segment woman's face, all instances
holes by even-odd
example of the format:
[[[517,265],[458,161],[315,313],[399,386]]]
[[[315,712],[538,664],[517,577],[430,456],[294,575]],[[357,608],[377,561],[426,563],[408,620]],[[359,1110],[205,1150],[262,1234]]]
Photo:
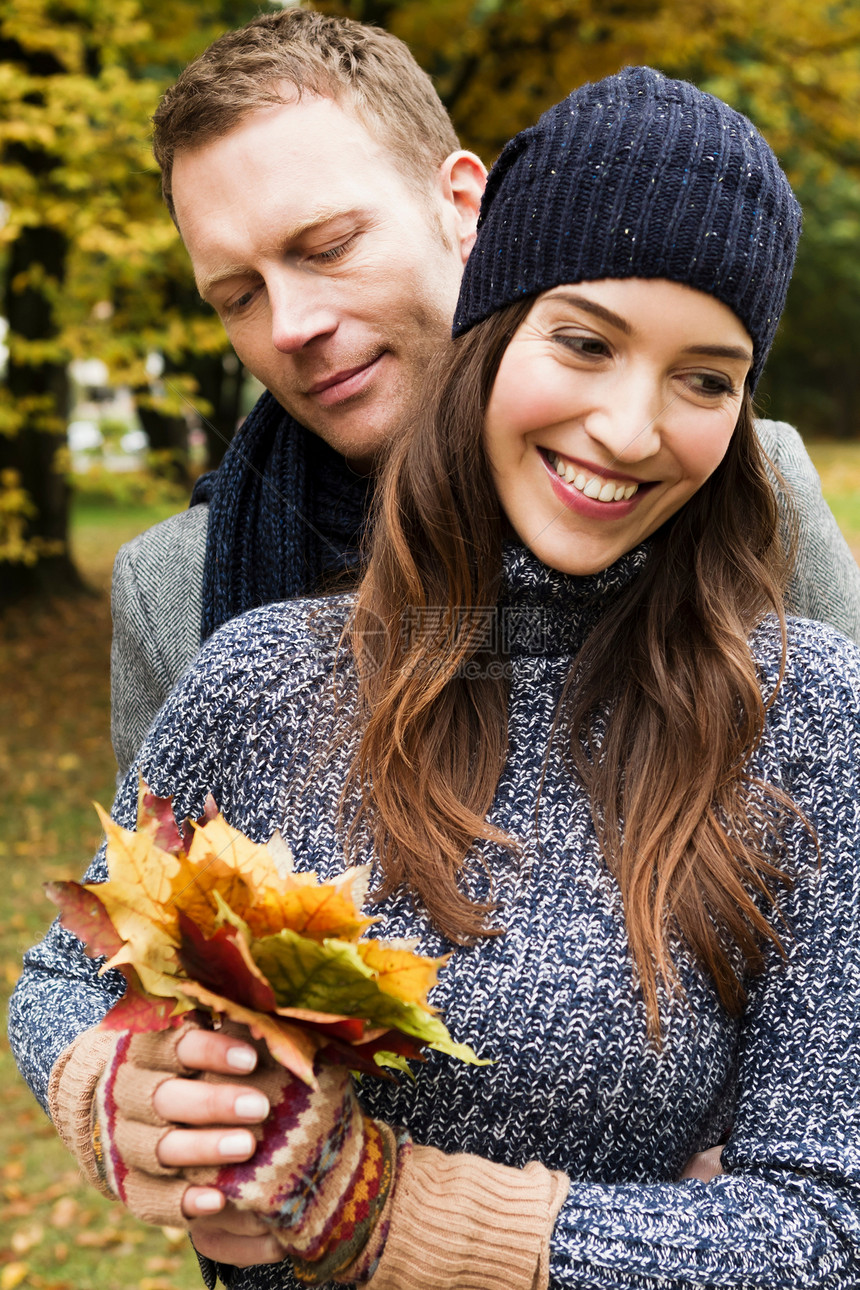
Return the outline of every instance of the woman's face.
[[[489,402],[485,424],[485,445],[502,508],[517,535],[543,562],[566,573],[584,575],[602,570],[641,542],[676,512],[709,477],[725,454],[739,414],[745,379],[753,357],[751,337],[731,310],[708,294],[666,280],[628,279],[583,283],[555,288],[539,296],[503,355]]]

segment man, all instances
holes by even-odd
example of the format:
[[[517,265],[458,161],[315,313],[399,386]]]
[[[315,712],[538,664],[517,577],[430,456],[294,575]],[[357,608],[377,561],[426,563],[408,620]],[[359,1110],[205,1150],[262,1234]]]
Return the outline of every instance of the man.
[[[229,618],[258,604],[307,592],[354,563],[372,487],[373,464],[416,405],[423,369],[448,334],[463,265],[471,247],[486,172],[477,157],[462,151],[434,88],[401,42],[380,31],[297,8],[257,19],[222,38],[186,69],[155,114],[155,148],[168,205],[191,257],[200,292],[218,312],[241,360],[267,389],[234,441],[219,472],[196,490],[192,508],[143,534],[119,553],[115,572],[112,735],[121,774],[131,763],[153,718],[206,636]],[[760,439],[792,490],[799,523],[799,544],[792,590],[793,608],[860,639],[860,573],[821,495],[819,482],[797,432],[783,423],[760,422]],[[784,514],[791,508],[786,491],[779,491]]]
[[[369,497],[368,474],[380,450],[411,413],[424,367],[449,331],[463,266],[472,243],[486,171],[477,158],[462,150],[432,85],[401,42],[379,31],[293,9],[264,17],[216,42],[168,91],[155,117],[155,151],[162,170],[165,195],[192,259],[199,289],[220,315],[241,360],[269,389],[239,433],[203,504],[153,530],[120,554],[114,583],[114,740],[121,771],[129,764],[158,708],[205,636],[244,608],[303,592],[353,561]]]

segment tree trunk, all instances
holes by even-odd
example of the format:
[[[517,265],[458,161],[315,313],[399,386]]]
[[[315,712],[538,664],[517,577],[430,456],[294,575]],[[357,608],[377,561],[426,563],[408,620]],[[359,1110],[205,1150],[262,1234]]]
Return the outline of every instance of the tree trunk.
[[[21,287],[16,279],[38,265],[48,279],[61,285],[65,278],[67,239],[59,229],[47,226],[23,228],[9,249],[2,309],[8,323],[11,348],[6,381],[14,405],[25,417],[14,436],[0,438],[0,470],[14,470],[22,487],[28,492],[37,513],[26,522],[25,539],[35,541],[38,558],[35,563],[3,562],[0,566],[0,608],[33,593],[65,594],[80,591],[84,586],[68,552],[69,488],[63,475],[56,470],[56,453],[64,443],[69,410],[69,382],[64,362],[25,363],[14,358],[14,337],[35,341],[55,339],[57,331],[50,300],[39,288],[30,284]],[[19,63],[36,76],[50,76],[63,73],[62,64],[48,51],[26,51],[16,40],[0,40],[0,59]],[[4,159],[19,163],[44,183],[57,165],[57,158],[41,150],[14,142],[7,146]]]
[[[858,406],[858,393],[860,393],[860,383],[852,365],[846,364],[839,375],[834,373],[834,382],[837,386],[836,395],[837,416],[835,430],[837,437],[842,440],[856,440],[860,434],[860,406]]]
[[[177,483],[183,487],[190,486],[188,451],[188,426],[184,417],[166,415],[154,408],[138,403],[137,409],[140,420],[149,440],[150,450],[160,455],[150,462],[149,468],[153,474]]]
[[[212,412],[207,416],[201,418],[206,439],[207,453],[207,469],[217,469],[235,432],[239,420],[244,374],[244,369],[231,351],[224,355],[211,355],[191,356],[188,363],[189,369],[198,381],[199,392],[212,406]]]
[[[83,583],[71,559],[68,546],[69,488],[64,475],[55,468],[56,451],[63,445],[69,407],[69,381],[64,363],[26,364],[9,357],[7,383],[15,407],[26,407],[31,401],[36,405],[13,436],[0,438],[0,470],[13,469],[37,510],[27,524],[25,538],[34,539],[44,551],[34,564],[4,562],[0,567],[0,608],[31,594],[68,594],[82,590]],[[18,336],[28,340],[52,339],[56,333],[49,300],[32,286],[14,290],[15,276],[35,264],[43,266],[48,277],[63,281],[67,243],[60,231],[45,227],[23,229],[10,250],[3,309],[9,324],[10,337]],[[46,429],[45,422],[56,422],[56,429]],[[47,396],[49,408],[43,408]]]

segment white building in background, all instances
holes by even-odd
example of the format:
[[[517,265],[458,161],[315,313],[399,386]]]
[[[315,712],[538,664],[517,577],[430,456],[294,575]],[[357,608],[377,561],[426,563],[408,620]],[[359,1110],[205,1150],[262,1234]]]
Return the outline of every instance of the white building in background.
[[[69,368],[73,386],[73,409],[67,432],[72,469],[76,473],[87,473],[96,463],[113,471],[137,470],[144,465],[148,441],[139,421],[131,391],[125,387],[111,387],[108,383],[108,369],[99,358],[72,361]]]

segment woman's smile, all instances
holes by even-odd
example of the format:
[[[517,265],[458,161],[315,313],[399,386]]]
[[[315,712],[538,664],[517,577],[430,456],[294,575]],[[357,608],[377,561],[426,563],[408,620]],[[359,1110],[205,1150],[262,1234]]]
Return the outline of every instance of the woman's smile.
[[[732,311],[715,298],[676,282],[629,279],[561,286],[539,296],[503,354],[488,405],[485,423],[485,447],[501,505],[512,528],[543,562],[566,573],[585,575],[602,570],[648,537],[687,502],[721,462],[736,424],[752,354],[751,338]]]
[[[615,474],[586,463],[573,460],[552,450],[539,448],[538,452],[547,467],[551,485],[561,501],[572,509],[599,519],[617,519],[630,513],[640,492],[652,486],[646,482]]]

